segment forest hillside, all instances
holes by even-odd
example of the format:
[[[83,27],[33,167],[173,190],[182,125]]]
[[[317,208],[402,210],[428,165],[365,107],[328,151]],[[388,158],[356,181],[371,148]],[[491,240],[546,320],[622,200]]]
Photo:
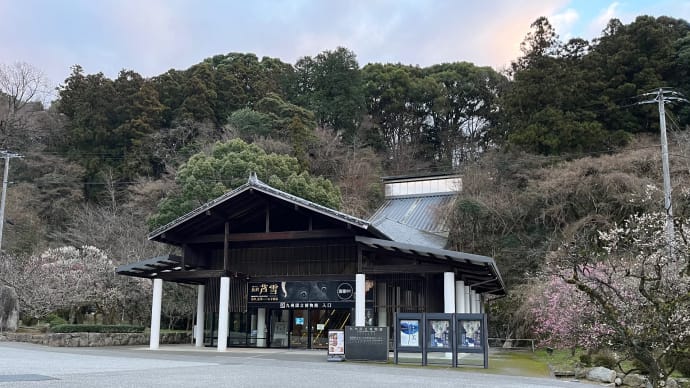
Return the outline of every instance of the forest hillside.
[[[57,90],[58,98],[46,107],[1,84],[4,103],[0,104],[0,148],[24,156],[11,159],[2,249],[5,268],[0,274],[0,283],[15,284],[31,280],[17,277],[51,248],[92,246],[99,250],[112,266],[150,257],[168,248],[146,241],[148,231],[245,182],[251,169],[259,173],[259,178],[279,188],[365,219],[382,202],[381,176],[451,171],[462,175],[464,189],[452,211],[452,248],[495,257],[512,295],[495,306],[507,336],[525,325],[513,303],[526,295],[518,287],[540,274],[548,255],[581,226],[595,221],[602,229],[640,212],[663,209],[659,139],[659,112],[656,104],[647,104],[661,87],[684,96],[690,95],[690,23],[669,17],[641,16],[628,25],[613,19],[593,42],[577,38],[562,42],[546,17],[536,20],[522,45],[522,54],[504,72],[462,61],[423,67],[402,64],[358,63],[356,54],[343,46],[302,58],[293,64],[249,53],[217,54],[186,69],[174,69],[147,79],[132,69],[124,69],[112,80],[102,73],[88,74],[77,64]],[[677,101],[666,106],[674,206],[678,215],[688,213],[690,161],[686,131],[690,117],[690,105]],[[11,83],[40,74],[40,64],[17,64],[0,67]],[[35,318],[66,306],[20,292]],[[128,316],[124,301],[147,297],[147,289],[136,294],[131,288],[107,309],[112,320]],[[184,317],[194,307],[182,306],[168,315]]]

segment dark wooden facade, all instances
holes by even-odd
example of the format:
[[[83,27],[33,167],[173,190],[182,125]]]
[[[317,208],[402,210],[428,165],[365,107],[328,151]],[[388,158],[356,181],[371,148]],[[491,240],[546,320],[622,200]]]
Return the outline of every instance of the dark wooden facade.
[[[387,312],[390,318],[394,312],[443,312],[443,272],[454,272],[457,280],[462,280],[478,292],[501,295],[505,293],[500,275],[492,259],[468,254],[400,243],[391,240],[366,221],[329,209],[275,189],[252,177],[246,184],[149,234],[151,240],[180,247],[183,255],[150,259],[120,267],[117,271],[123,275],[162,279],[166,281],[206,285],[206,312],[218,313],[218,278],[226,276],[231,278],[230,312],[247,312],[247,284],[252,281],[354,279],[356,274],[363,274],[376,285],[371,308]]]

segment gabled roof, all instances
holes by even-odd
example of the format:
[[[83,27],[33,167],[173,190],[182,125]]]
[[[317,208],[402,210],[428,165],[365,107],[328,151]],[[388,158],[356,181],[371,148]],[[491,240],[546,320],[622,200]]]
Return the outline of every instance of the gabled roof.
[[[264,183],[257,178],[256,174],[252,173],[247,183],[211,201],[206,203],[192,211],[155,230],[148,235],[149,240],[158,240],[167,232],[172,231],[184,224],[212,210],[230,202],[246,193],[255,191],[295,206],[299,206],[308,210],[367,232],[372,235],[383,238],[389,238],[383,233],[366,221],[358,218],[329,208],[285,192],[274,188]]]
[[[444,248],[447,244],[449,228],[446,223],[449,209],[455,198],[455,193],[449,194],[427,194],[389,197],[370,219],[371,224],[391,238],[392,240],[438,248]]]

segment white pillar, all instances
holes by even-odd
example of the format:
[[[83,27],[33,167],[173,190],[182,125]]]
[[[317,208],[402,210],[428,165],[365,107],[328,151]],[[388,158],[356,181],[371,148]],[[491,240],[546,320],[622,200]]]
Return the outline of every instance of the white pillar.
[[[378,324],[379,327],[385,327],[388,325],[387,316],[387,287],[385,282],[379,282],[377,286],[377,290]]]
[[[266,326],[266,308],[257,308],[257,347],[266,347],[266,333],[267,335]]]
[[[150,340],[150,349],[154,350],[159,348],[160,326],[161,311],[162,301],[162,288],[163,280],[158,278],[153,280],[153,288],[152,311],[151,317]]]
[[[455,284],[456,292],[456,304],[455,308],[456,308],[455,312],[458,313],[465,313],[465,308],[464,285],[464,281],[456,281],[456,286]]]
[[[455,313],[455,274],[452,272],[444,272],[443,276],[444,280],[444,313]]]
[[[471,290],[470,293],[470,299],[471,313],[478,313],[478,311],[476,303],[476,292],[475,290]]]
[[[482,297],[481,294],[479,294],[475,292],[475,297],[476,301],[477,311],[479,313],[483,313]]]
[[[257,330],[257,315],[255,314],[251,314],[250,319],[250,331],[251,335],[250,338],[250,343],[256,344]]]
[[[204,320],[205,314],[204,307],[205,285],[198,285],[197,290],[198,293],[197,298],[197,312],[196,321],[195,344],[196,347],[203,347],[204,327]]]
[[[356,278],[355,307],[355,326],[362,327],[360,326],[365,326],[365,274],[356,274]]]
[[[464,286],[465,309],[465,313],[472,313],[471,309],[470,288],[469,286]]]
[[[218,351],[225,351],[227,348],[227,341],[229,325],[229,291],[230,287],[229,282],[229,277],[221,277],[220,282],[220,294],[218,331],[217,348]]]

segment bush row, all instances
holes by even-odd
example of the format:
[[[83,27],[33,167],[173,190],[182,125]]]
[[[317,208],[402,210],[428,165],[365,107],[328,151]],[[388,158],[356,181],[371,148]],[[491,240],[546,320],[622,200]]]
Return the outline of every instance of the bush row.
[[[98,325],[76,324],[64,324],[53,326],[50,330],[51,332],[56,333],[92,332],[99,333],[140,333],[144,332],[144,326],[126,325]]]

